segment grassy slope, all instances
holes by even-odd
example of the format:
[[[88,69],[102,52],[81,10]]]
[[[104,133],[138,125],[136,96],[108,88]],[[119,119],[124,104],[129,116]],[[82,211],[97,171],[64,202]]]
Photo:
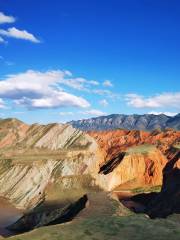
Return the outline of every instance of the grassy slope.
[[[10,238],[16,240],[77,240],[81,239],[86,240],[126,240],[149,240],[180,240],[180,225],[176,219],[179,216],[174,216],[170,219],[164,220],[165,219],[150,220],[143,216],[139,216],[134,216],[123,217],[113,216],[105,216],[91,217],[84,220],[79,221],[75,221],[63,225],[59,225],[44,227],[25,234]]]
[[[143,215],[131,215],[128,210],[125,209],[115,201],[110,199],[103,193],[94,193],[89,196],[90,200],[89,206],[80,213],[72,222],[64,224],[44,227],[35,230],[24,234],[12,237],[9,239],[16,240],[81,240],[128,240],[170,240],[180,240],[180,215],[174,215],[167,219],[160,219],[152,220]],[[123,212],[123,216],[118,216]]]
[[[135,154],[139,153],[142,154],[146,154],[157,149],[156,148],[154,145],[147,144],[144,144],[140,145],[131,147],[127,150],[127,154]]]

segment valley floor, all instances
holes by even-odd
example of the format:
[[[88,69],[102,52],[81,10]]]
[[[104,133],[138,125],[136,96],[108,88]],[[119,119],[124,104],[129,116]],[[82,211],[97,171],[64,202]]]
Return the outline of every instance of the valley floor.
[[[150,240],[180,240],[180,215],[172,215],[165,219],[157,219],[153,220],[149,218],[143,214],[135,214],[131,212],[126,208],[115,200],[111,199],[106,193],[100,192],[96,192],[88,194],[89,201],[85,209],[80,212],[72,221],[68,223],[50,226],[42,227],[38,229],[20,235],[14,236],[7,239],[18,240],[81,240],[79,239],[88,240],[145,240],[143,239]]]

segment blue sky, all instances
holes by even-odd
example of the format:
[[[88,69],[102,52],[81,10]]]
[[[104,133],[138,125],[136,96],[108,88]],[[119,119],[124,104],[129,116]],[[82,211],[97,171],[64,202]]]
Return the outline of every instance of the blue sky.
[[[52,0],[41,1],[33,0],[0,0],[0,117],[15,117],[27,122],[64,122],[74,119],[79,119],[114,113],[134,114],[151,113],[166,113],[172,115],[179,112],[180,104],[180,2],[176,0],[122,0],[90,0]]]

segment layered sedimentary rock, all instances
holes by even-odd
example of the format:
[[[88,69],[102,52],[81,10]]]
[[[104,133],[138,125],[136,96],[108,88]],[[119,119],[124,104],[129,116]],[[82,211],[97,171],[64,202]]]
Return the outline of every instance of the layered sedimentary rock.
[[[71,189],[77,181],[78,177],[84,178],[81,185],[86,184],[92,187],[96,185],[96,177],[99,167],[98,159],[100,159],[98,146],[93,138],[80,131],[73,128],[69,125],[58,124],[40,125],[35,124],[31,126],[26,125],[16,120],[16,126],[12,125],[12,120],[7,119],[1,128],[3,132],[5,124],[7,129],[6,135],[2,136],[2,143],[9,138],[9,133],[15,132],[16,138],[13,138],[13,144],[10,139],[0,146],[0,195],[9,199],[16,207],[28,209],[33,207],[40,203],[45,196],[47,187],[52,183],[58,181],[62,184],[62,189]]]
[[[162,170],[167,162],[166,158],[156,147],[148,145],[142,145],[144,146],[134,147],[129,149],[124,155],[125,156],[120,155],[113,159],[108,161],[103,165],[102,165],[100,169],[100,173],[105,175],[103,178],[105,184],[108,188],[108,190],[112,190],[118,187],[121,189],[129,189],[141,187],[141,188],[151,186],[162,185]],[[116,166],[113,165],[116,164]]]
[[[121,130],[102,132],[91,132],[87,134],[66,124],[58,124],[38,125],[40,124],[27,125],[16,119],[0,120],[0,195],[9,199],[16,207],[26,209],[32,208],[46,199],[49,193],[54,191],[54,187],[57,183],[59,195],[63,195],[65,190],[69,190],[72,192],[79,193],[78,197],[82,196],[82,188],[86,192],[95,187],[106,191],[110,191],[121,185],[132,188],[142,186],[148,186],[161,185],[162,181],[162,170],[166,164],[167,160],[162,153],[167,153],[173,145],[179,142],[180,133],[172,130],[150,132]]]
[[[176,144],[180,143],[180,131],[176,131],[171,129],[163,130],[165,131],[156,130],[151,132],[147,132],[136,130],[128,131],[130,130],[122,130],[118,129],[120,130],[106,131],[92,131],[88,132],[89,135],[96,139],[101,149],[102,149],[107,160],[117,156],[120,152],[124,152],[130,147],[145,144],[151,144],[155,145],[158,149],[160,149],[163,154],[166,154],[170,147]]]
[[[174,145],[180,142],[180,132],[168,129],[164,131],[156,130],[152,132],[147,132],[135,130],[130,131],[128,130],[99,131],[88,132],[89,135],[96,139],[103,153],[105,161],[104,163],[101,163],[101,169],[104,169],[100,173],[106,175],[102,177],[104,181],[102,184],[106,184],[107,188],[111,190],[120,185],[124,188],[129,188],[160,185],[162,184],[162,171],[173,152],[172,150]]]
[[[0,148],[6,147],[7,146],[11,146],[11,147],[17,143],[19,139],[24,137],[25,136],[27,131],[29,127],[28,125],[16,119],[3,119],[5,120],[0,120]]]

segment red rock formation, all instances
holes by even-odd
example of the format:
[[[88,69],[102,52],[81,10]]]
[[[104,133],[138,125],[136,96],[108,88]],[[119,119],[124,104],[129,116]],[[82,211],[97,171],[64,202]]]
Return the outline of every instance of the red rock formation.
[[[94,131],[88,132],[89,135],[95,138],[104,153],[107,161],[108,160],[120,154],[118,153],[126,151],[129,147],[140,145],[143,144],[152,144],[157,146],[157,148],[161,150],[163,154],[166,154],[167,152],[173,144],[180,143],[180,131],[177,131],[170,129],[163,131],[158,131],[148,132],[136,130],[128,131],[130,130],[123,130],[101,131]]]
[[[121,185],[121,189],[123,188],[128,189],[126,188],[145,187],[150,186],[161,185],[163,177],[162,171],[165,166],[167,162],[165,155],[169,156],[169,161],[174,154],[172,151],[172,145],[178,143],[180,140],[180,132],[169,129],[163,132],[159,131],[147,132],[136,130],[131,131],[127,130],[99,131],[87,132],[90,136],[95,138],[99,145],[104,155],[100,168],[100,173],[105,174],[106,184],[108,185],[108,189],[110,190]]]
[[[131,151],[126,153],[123,158],[120,158],[118,163],[118,157],[113,160],[110,160],[100,167],[100,174],[104,174],[103,179],[107,187],[106,188],[110,191],[116,188],[116,190],[121,190],[125,189],[126,190],[136,188],[144,188],[152,186],[161,185],[162,183],[162,170],[165,165],[167,161],[166,157],[155,147],[151,146],[141,146],[137,147],[131,148]]]
[[[22,122],[16,119],[6,119],[0,121],[0,148],[11,146],[11,147],[18,142],[19,139],[25,136],[27,131],[29,128],[29,126]]]

